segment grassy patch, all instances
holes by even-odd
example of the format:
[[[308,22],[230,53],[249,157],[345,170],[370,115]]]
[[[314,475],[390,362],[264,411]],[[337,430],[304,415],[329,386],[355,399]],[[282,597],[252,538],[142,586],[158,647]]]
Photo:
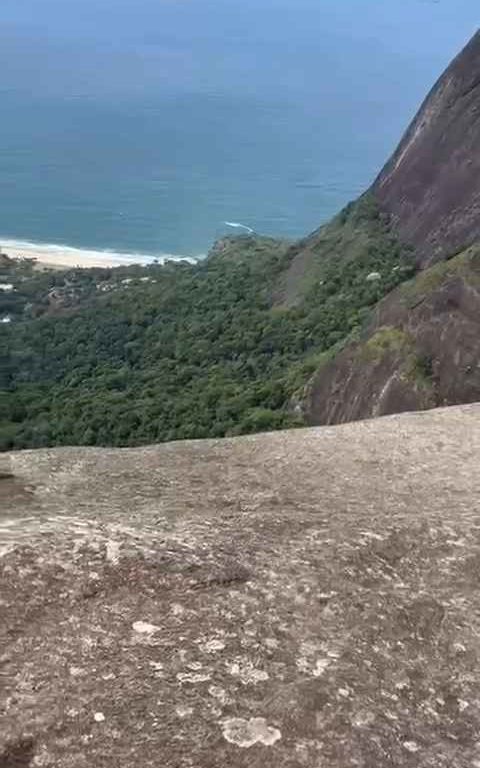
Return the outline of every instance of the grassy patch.
[[[404,374],[407,379],[421,388],[431,389],[433,385],[433,362],[431,358],[413,353],[406,358],[405,365]]]
[[[446,261],[439,262],[428,269],[417,274],[415,278],[404,283],[400,289],[403,298],[409,307],[414,306],[418,301],[432,293],[443,285],[448,280],[457,277],[462,277],[469,284],[480,289],[480,245],[474,245]]]
[[[382,327],[361,348],[360,354],[362,362],[379,363],[388,355],[397,358],[397,364],[401,377],[417,387],[424,389],[431,389],[433,385],[433,363],[432,359],[418,353],[415,347],[415,341],[409,334],[402,330],[394,327]]]
[[[412,338],[406,332],[394,327],[383,327],[378,330],[363,346],[361,350],[362,359],[369,362],[379,362],[388,354],[408,354],[412,349],[414,343]]]

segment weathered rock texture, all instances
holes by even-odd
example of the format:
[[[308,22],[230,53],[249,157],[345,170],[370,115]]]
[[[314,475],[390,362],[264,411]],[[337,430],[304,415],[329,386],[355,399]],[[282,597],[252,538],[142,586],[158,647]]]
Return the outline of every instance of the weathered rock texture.
[[[372,321],[360,340],[351,343],[319,369],[306,388],[302,401],[307,421],[312,424],[333,424],[364,418],[452,404],[475,402],[480,399],[480,248],[474,246],[451,260],[438,264],[418,275],[416,279],[399,287],[377,306]]]
[[[382,171],[372,189],[382,208],[392,215],[398,232],[402,239],[414,246],[420,263],[425,266],[455,253],[480,239],[480,32],[478,32],[445,72],[428,96],[392,158]]]
[[[300,400],[307,422],[311,424],[329,424],[391,413],[480,400],[480,205],[480,35],[479,31],[445,72],[428,96],[397,150],[370,190],[401,241],[413,247],[420,273],[414,281],[394,291],[376,307],[373,318],[359,340],[354,340],[313,376]]]
[[[467,406],[335,427],[129,450],[57,449],[3,455],[1,468],[15,475],[2,477],[0,528],[0,766],[75,768],[171,767],[208,768],[267,766],[274,768],[349,767],[473,768],[480,765],[480,589],[480,472],[480,406]]]

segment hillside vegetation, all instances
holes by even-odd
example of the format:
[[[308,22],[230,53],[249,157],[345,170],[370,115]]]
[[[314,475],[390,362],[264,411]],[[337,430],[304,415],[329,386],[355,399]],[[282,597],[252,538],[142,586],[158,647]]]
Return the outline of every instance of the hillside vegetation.
[[[368,192],[347,207],[329,223],[294,244],[251,235],[219,241],[204,262],[40,273],[30,262],[15,263],[0,253],[0,372],[0,449],[72,444],[124,446],[185,438],[219,437],[307,424],[329,424],[393,413],[480,400],[480,362],[477,343],[480,332],[479,246],[480,242],[480,32],[475,35],[434,86],[393,155]]]
[[[3,449],[60,445],[129,445],[184,438],[217,437],[285,427],[303,423],[300,414],[292,413],[291,400],[295,392],[302,389],[325,353],[332,353],[367,322],[372,306],[414,272],[412,256],[392,237],[388,220],[367,195],[351,205],[310,241],[299,245],[308,251],[309,268],[304,268],[292,302],[292,268],[300,247],[260,237],[229,238],[216,245],[207,260],[200,264],[174,263],[141,267],[38,273],[28,264],[4,263],[0,279],[14,285],[14,290],[0,293],[0,316],[8,314],[12,321],[1,325],[0,443]]]

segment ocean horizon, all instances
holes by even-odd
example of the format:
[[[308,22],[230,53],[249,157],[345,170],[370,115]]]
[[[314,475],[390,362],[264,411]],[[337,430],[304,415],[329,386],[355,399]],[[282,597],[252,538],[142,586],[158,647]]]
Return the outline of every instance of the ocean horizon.
[[[308,234],[366,189],[396,145],[425,92],[476,27],[477,8],[471,0],[437,3],[409,0],[387,13],[379,0],[314,2],[310,0],[265,0],[259,5],[247,0],[239,6],[228,0],[204,0],[179,4],[149,0],[86,0],[75,8],[54,0],[3,1],[0,11],[0,63],[2,67],[0,139],[0,247],[75,252],[88,260],[88,254],[108,254],[142,263],[155,258],[202,258],[217,238],[243,230],[224,223],[238,223],[261,234],[293,239]]]

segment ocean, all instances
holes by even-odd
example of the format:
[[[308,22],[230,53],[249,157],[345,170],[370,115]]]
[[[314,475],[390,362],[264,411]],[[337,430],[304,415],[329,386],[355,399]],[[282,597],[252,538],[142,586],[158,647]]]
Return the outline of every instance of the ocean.
[[[435,79],[476,29],[478,18],[477,0],[254,0],[77,0],[2,0],[0,11],[0,245],[10,242],[128,254],[137,260],[165,254],[196,257],[205,254],[216,237],[239,230],[224,222],[243,224],[263,234],[294,238],[313,230],[371,183]]]

